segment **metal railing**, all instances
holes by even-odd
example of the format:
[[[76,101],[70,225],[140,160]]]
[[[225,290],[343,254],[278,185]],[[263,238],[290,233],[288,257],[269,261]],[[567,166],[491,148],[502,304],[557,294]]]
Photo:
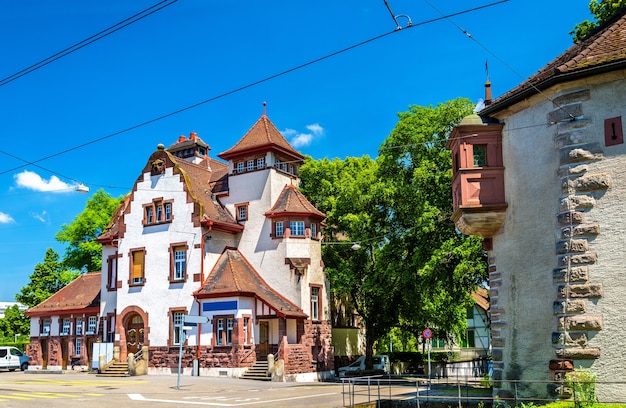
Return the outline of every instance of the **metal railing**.
[[[538,405],[549,403],[559,399],[556,395],[550,398],[535,396],[544,395],[547,387],[566,384],[550,381],[539,381],[505,380],[497,381],[496,397],[487,379],[472,378],[460,376],[456,378],[429,378],[425,376],[376,375],[372,376],[341,378],[342,387],[343,407],[352,407],[376,403],[376,407],[392,407],[396,406],[411,407],[432,406],[436,404],[447,407],[475,407],[479,405],[486,407],[518,407],[524,404],[532,403]],[[604,380],[595,382],[598,389],[609,387],[620,389],[625,389],[626,381],[604,382]],[[620,402],[618,396],[609,399],[603,398],[599,402],[610,404],[626,404],[626,396]]]

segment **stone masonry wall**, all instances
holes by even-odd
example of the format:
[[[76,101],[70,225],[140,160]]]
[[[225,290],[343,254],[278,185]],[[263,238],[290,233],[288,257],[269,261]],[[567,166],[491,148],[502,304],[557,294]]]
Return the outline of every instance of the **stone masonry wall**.
[[[566,373],[574,369],[574,360],[592,360],[600,357],[600,348],[589,346],[589,338],[603,327],[603,314],[588,312],[589,301],[595,301],[603,296],[603,284],[593,278],[593,267],[598,261],[598,255],[590,249],[589,243],[601,233],[600,223],[588,221],[588,216],[611,184],[610,175],[603,173],[593,173],[589,171],[589,164],[603,159],[602,146],[594,141],[591,129],[594,120],[584,114],[584,102],[590,99],[590,91],[584,90],[560,96],[554,100],[554,111],[548,114],[549,121],[558,123],[556,127],[555,147],[558,151],[560,168],[557,174],[561,182],[561,197],[557,216],[558,238],[555,247],[557,266],[552,272],[556,298],[553,304],[555,324],[552,340],[555,354],[548,368],[554,383],[549,386],[550,394],[566,397],[572,394],[563,384]],[[574,112],[575,120],[562,116]]]

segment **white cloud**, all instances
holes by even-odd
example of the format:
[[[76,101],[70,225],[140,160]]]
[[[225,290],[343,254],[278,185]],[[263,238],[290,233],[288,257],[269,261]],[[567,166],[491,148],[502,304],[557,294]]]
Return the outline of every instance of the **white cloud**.
[[[317,123],[313,124],[307,125],[307,129],[309,129],[315,136],[321,135],[324,133],[324,129],[318,124]]]
[[[315,137],[318,137],[324,135],[324,129],[318,124],[316,123],[305,126],[310,132],[300,132],[296,130],[292,129],[285,129],[282,133],[285,137],[289,139],[294,148],[297,148],[310,145]]]
[[[47,192],[68,192],[73,190],[73,186],[62,181],[56,176],[52,175],[49,180],[46,180],[36,173],[26,170],[15,175],[14,177],[17,187],[24,188],[36,191]]]
[[[478,102],[473,111],[475,113],[479,112],[481,110],[485,107],[484,101],[481,97]]]
[[[49,222],[49,218],[47,212],[45,210],[40,213],[36,213],[32,212],[31,215],[34,218],[39,221],[43,223],[47,223]]]
[[[3,212],[0,212],[0,224],[5,224],[14,222],[14,220],[10,215]]]

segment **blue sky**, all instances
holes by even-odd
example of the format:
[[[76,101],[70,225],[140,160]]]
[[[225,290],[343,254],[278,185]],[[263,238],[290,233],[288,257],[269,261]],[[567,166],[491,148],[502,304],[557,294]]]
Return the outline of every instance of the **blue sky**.
[[[54,239],[55,233],[84,209],[86,200],[101,187],[113,196],[127,194],[157,143],[168,145],[193,131],[211,146],[212,157],[232,146],[263,113],[263,102],[267,102],[267,115],[300,152],[318,159],[377,154],[377,148],[394,127],[398,112],[406,111],[410,105],[433,105],[462,96],[479,103],[484,95],[486,60],[495,98],[529,77],[572,44],[569,32],[580,21],[591,18],[586,0],[511,0],[446,19],[440,17],[492,3],[488,1],[387,0],[402,29],[394,31],[396,25],[383,0],[251,1],[170,0],[163,9],[8,83],[0,81],[0,103],[0,301],[12,301],[50,246],[62,255],[65,248]],[[0,78],[6,78],[156,4],[160,0],[5,0],[0,5]],[[90,186],[90,194],[74,192],[77,182]],[[362,43],[344,52],[322,58]]]

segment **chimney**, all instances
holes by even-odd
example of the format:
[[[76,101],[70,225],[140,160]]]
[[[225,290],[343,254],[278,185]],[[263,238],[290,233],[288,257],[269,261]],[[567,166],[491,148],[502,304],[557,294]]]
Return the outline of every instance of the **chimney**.
[[[191,140],[195,140],[197,136],[197,133],[195,132],[191,132],[189,138]]]
[[[180,135],[178,139],[178,143],[180,143],[184,141],[185,141],[186,137],[184,135]]]
[[[491,83],[488,79],[485,83],[485,95],[484,104],[485,106],[489,106],[492,102],[492,98]]]

